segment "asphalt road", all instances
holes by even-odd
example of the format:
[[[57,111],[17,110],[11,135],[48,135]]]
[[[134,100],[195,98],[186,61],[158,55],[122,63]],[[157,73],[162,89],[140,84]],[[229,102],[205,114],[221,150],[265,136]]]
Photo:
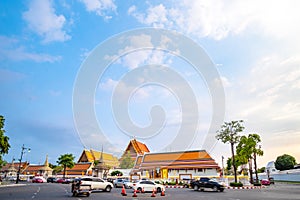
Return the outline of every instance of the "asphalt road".
[[[137,193],[138,197],[132,197],[132,190],[127,189],[127,197],[121,197],[121,188],[114,188],[110,193],[102,192],[92,193],[89,198],[84,196],[76,197],[72,197],[70,190],[70,185],[44,183],[42,184],[30,184],[14,186],[16,185],[8,186],[0,186],[0,200],[33,200],[37,199],[42,200],[82,200],[86,199],[93,200],[105,199],[110,200],[117,200],[145,199],[154,199],[154,197],[150,197],[152,193],[141,194]],[[269,187],[259,189],[245,190],[225,190],[225,192],[209,192],[211,191],[202,192],[194,191],[190,189],[166,189],[166,196],[163,197],[158,194],[156,195],[155,199],[176,200],[180,200],[184,199],[191,200],[240,200],[286,200],[300,200],[300,185],[282,184],[276,184]]]

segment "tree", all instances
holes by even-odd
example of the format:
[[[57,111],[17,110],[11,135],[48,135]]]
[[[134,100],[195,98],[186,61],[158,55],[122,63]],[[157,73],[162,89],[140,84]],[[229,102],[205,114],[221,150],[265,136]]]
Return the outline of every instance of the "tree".
[[[222,141],[224,143],[229,143],[231,146],[232,159],[232,163],[234,171],[235,182],[237,182],[237,168],[235,158],[234,145],[238,143],[240,138],[240,137],[238,134],[244,130],[244,127],[242,125],[243,120],[238,120],[240,121],[223,122],[225,123],[221,126],[221,129],[217,131],[218,135],[216,137],[217,139]]]
[[[290,155],[286,154],[284,154],[282,155],[277,157],[276,161],[275,162],[275,168],[278,170],[286,170],[293,169],[295,164],[296,164],[296,161],[294,157]]]
[[[3,128],[4,128],[4,124],[5,120],[3,116],[1,114],[0,117],[0,168],[2,168],[2,167],[5,163],[2,159],[2,155],[7,154],[10,147],[9,141],[9,137],[4,135],[5,131]]]
[[[226,167],[227,165],[226,169],[228,173],[228,175],[232,174],[230,173],[232,166],[232,158],[228,158],[226,162]]]
[[[264,153],[261,149],[261,145],[257,145],[261,142],[260,136],[257,134],[249,134],[248,138],[250,138],[251,145],[252,143],[253,145],[253,150],[252,148],[253,154],[254,167],[256,176],[256,182],[258,182],[258,178],[257,161],[257,156],[263,156],[263,152]]]
[[[257,170],[256,157],[258,155],[263,155],[263,151],[259,148],[257,148],[258,143],[261,142],[260,136],[257,134],[250,134],[247,136],[243,136],[241,137],[236,149],[237,155],[237,157],[240,163],[244,164],[248,163],[249,167],[250,178],[250,182],[253,183],[252,161],[252,158],[254,161],[256,177],[256,180],[258,180]]]
[[[65,155],[61,155],[58,159],[57,164],[58,162],[58,165],[62,166],[63,170],[63,178],[65,178],[65,174],[67,166],[69,168],[73,168],[75,164],[74,160],[75,158],[76,157],[72,155],[74,154],[63,154]]]
[[[265,167],[261,167],[263,168],[259,168],[258,171],[257,169],[258,173],[264,173],[266,168]]]
[[[118,170],[114,170],[116,171],[111,172],[111,176],[121,176],[124,174]]]
[[[131,157],[130,152],[131,151],[126,151],[128,152],[124,155],[120,165],[120,168],[125,169],[130,169],[134,166],[134,162]]]

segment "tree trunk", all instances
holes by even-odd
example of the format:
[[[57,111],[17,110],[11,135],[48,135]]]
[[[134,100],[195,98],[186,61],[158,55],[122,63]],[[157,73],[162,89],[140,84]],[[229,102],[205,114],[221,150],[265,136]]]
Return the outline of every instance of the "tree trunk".
[[[65,178],[66,166],[64,166],[63,177],[64,180]]]
[[[254,166],[256,178],[256,183],[260,182],[259,181],[258,178],[257,167],[256,158],[256,154],[254,151]]]
[[[235,160],[234,147],[234,143],[231,143],[232,158],[232,162],[234,171],[234,176],[236,184],[237,182],[237,172]]]
[[[252,159],[249,159],[248,163],[249,165],[249,171],[250,179],[250,183],[253,184],[253,177],[252,164]]]

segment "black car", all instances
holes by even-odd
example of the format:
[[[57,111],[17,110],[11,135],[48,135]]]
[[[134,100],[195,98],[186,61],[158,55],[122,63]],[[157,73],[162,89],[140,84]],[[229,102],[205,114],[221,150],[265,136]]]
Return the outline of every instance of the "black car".
[[[47,183],[54,183],[58,180],[54,177],[48,177],[47,179]]]
[[[216,192],[218,191],[223,192],[225,188],[224,185],[221,184],[216,181],[216,180],[205,177],[201,178],[199,179],[201,180],[192,181],[190,185],[190,187],[194,189],[196,191],[201,190],[199,191],[204,191],[204,189],[210,189]]]

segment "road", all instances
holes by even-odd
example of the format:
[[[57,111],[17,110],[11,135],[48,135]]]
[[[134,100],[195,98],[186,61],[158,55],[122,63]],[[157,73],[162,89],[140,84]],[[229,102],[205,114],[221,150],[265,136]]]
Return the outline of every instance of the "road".
[[[154,197],[150,197],[152,193],[141,194],[137,193],[138,197],[132,197],[132,191],[128,189],[126,197],[121,197],[121,188],[114,188],[111,193],[102,192],[92,193],[90,197],[72,197],[70,190],[70,185],[44,183],[42,184],[30,184],[14,186],[14,185],[8,187],[0,186],[0,200],[51,200],[84,200],[82,199],[97,200],[102,199],[113,200],[150,199],[154,199]],[[158,193],[155,199],[176,200],[188,199],[191,200],[240,200],[300,200],[300,185],[282,184],[276,184],[269,187],[259,189],[245,190],[225,190],[225,192],[199,192],[188,189],[166,189],[166,196],[162,197]]]

